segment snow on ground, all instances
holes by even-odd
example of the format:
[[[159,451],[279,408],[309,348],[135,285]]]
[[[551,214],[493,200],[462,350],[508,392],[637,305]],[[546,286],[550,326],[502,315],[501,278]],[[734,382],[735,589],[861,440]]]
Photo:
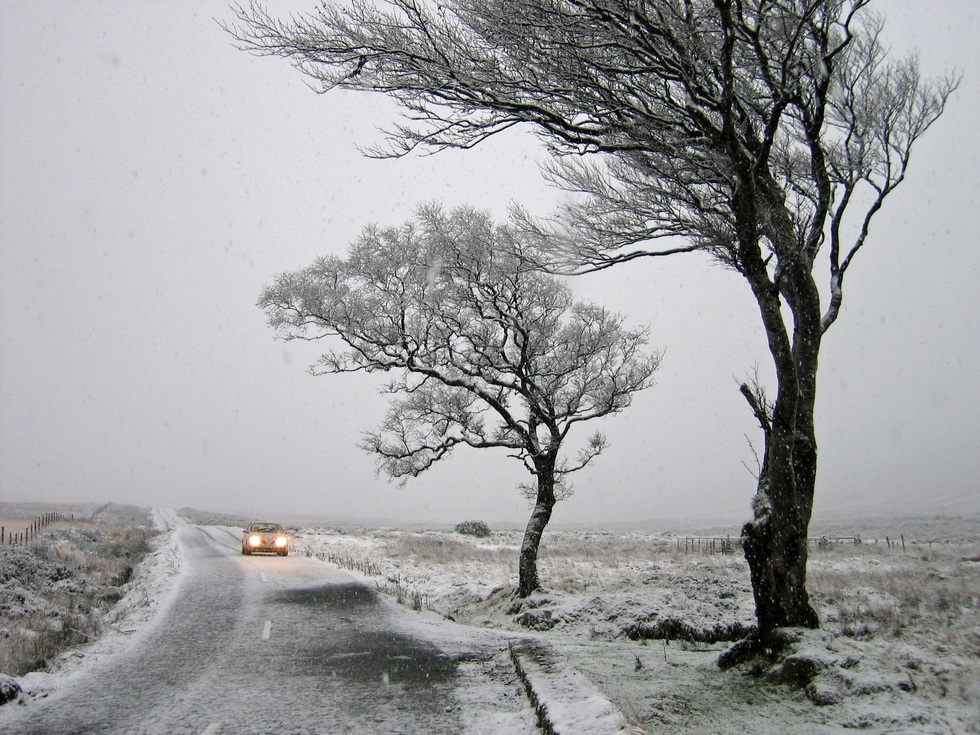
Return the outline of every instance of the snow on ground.
[[[549,642],[573,671],[584,673],[622,711],[638,732],[700,733],[742,731],[761,734],[833,733],[854,729],[885,733],[980,733],[980,525],[971,520],[964,529],[945,528],[955,543],[930,543],[909,538],[905,549],[867,538],[863,544],[836,544],[811,551],[810,589],[824,626],[820,631],[794,631],[787,655],[766,668],[750,667],[724,672],[717,667],[718,656],[753,623],[753,605],[747,569],[741,555],[685,554],[672,534],[618,534],[598,532],[547,532],[541,551],[543,590],[520,604],[513,599],[519,532],[499,532],[484,540],[448,532],[306,529],[295,542],[297,552],[349,566],[411,608],[429,608],[457,622],[500,629]]]
[[[137,567],[124,595],[102,621],[103,634],[95,641],[79,649],[71,650],[49,663],[49,671],[28,673],[17,680],[27,698],[43,698],[80,676],[86,675],[94,665],[128,646],[147,631],[155,617],[172,601],[176,588],[176,577],[181,571],[180,551],[171,531],[177,521],[171,512],[154,510],[154,523],[162,532],[150,540],[152,550]]]
[[[636,733],[837,733],[854,728],[876,733],[980,733],[980,524],[975,519],[956,525],[938,524],[945,534],[902,538],[904,548],[867,539],[860,545],[837,545],[811,550],[810,591],[823,623],[820,631],[795,631],[787,655],[771,666],[720,671],[717,657],[753,623],[753,606],[746,565],[740,555],[684,553],[679,537],[666,533],[547,531],[541,550],[542,590],[524,602],[513,599],[520,533],[506,530],[483,539],[442,531],[300,529],[293,552],[342,566],[418,614],[404,623],[453,646],[445,618],[469,626],[466,636],[479,635],[473,628],[489,628],[514,638],[540,642],[556,654],[547,673],[560,692],[562,684],[583,676],[618,707]],[[171,533],[155,538],[153,551],[138,568],[127,593],[113,611],[104,638],[57,661],[53,673],[26,675],[20,682],[33,696],[42,696],[145,633],[156,613],[167,605],[182,563]],[[174,518],[157,514],[161,527],[173,527]],[[607,714],[599,700],[591,714]],[[504,655],[494,665],[510,666]]]

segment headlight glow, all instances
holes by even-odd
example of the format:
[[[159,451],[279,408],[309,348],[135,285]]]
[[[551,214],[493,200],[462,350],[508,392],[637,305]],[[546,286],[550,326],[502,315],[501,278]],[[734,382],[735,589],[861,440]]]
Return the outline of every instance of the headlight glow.
[[[281,548],[285,547],[288,543],[288,538],[281,536],[276,538],[275,543],[275,547]]]
[[[257,546],[261,545],[261,537],[257,535],[249,536],[248,542],[250,546]]]

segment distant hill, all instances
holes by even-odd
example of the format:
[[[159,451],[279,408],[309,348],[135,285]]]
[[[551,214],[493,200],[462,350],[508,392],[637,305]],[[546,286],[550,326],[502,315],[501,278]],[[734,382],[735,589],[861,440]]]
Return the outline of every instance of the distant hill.
[[[933,517],[937,516],[964,517],[980,515],[980,489],[972,492],[949,493],[937,492],[932,493],[898,494],[889,496],[870,498],[858,496],[843,501],[837,500],[826,500],[818,493],[815,504],[814,519],[836,519],[845,517],[866,518],[897,517]]]

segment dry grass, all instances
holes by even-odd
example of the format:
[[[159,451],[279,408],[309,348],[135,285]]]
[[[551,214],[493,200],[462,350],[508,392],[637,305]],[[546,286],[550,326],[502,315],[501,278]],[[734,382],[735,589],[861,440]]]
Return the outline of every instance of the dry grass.
[[[486,538],[487,543],[481,543],[472,537],[463,537],[457,538],[443,534],[411,533],[396,533],[386,538],[382,548],[384,556],[394,559],[410,558],[426,564],[450,565],[462,562],[471,562],[497,564],[502,562],[507,564],[511,558],[516,560],[516,549],[504,548],[492,545],[492,541]]]
[[[980,609],[980,567],[964,549],[947,550],[941,549],[904,553],[857,546],[848,549],[812,554],[807,584],[816,604],[823,612],[825,626],[839,634],[860,639],[884,636],[900,639],[912,629],[926,626],[933,631],[948,629],[958,645],[972,646],[976,654],[980,656],[980,636],[962,638],[969,629],[958,625],[965,617],[976,616]]]
[[[137,564],[150,550],[150,532],[146,525],[110,525],[94,522],[78,522],[71,524],[56,524],[44,529],[36,541],[27,547],[4,547],[0,549],[2,568],[0,585],[0,671],[15,676],[47,668],[50,661],[64,651],[92,640],[101,633],[103,617],[122,596]]]
[[[980,612],[980,570],[978,548],[957,546],[910,546],[906,552],[883,545],[838,545],[812,550],[807,584],[827,630],[855,639],[900,638],[914,628],[947,629],[949,644],[974,650],[980,656],[980,637],[961,621]],[[685,553],[677,549],[676,538],[661,534],[625,534],[559,531],[546,533],[538,557],[543,584],[552,592],[574,594],[641,584],[673,585],[685,589],[707,585],[719,589],[719,599],[740,593],[748,579],[747,564],[741,555]],[[520,531],[496,532],[484,539],[438,532],[413,532],[386,530],[349,535],[350,542],[332,545],[328,560],[372,576],[386,576],[384,590],[416,607],[429,598],[416,585],[425,585],[418,572],[426,567],[436,567],[461,579],[516,580]],[[741,584],[736,592],[729,591],[732,582]],[[363,546],[365,535],[372,543]]]
[[[26,531],[37,519],[37,515],[14,514],[8,513],[0,513],[0,525],[3,529],[3,543],[9,545],[12,539],[17,535],[26,535]],[[68,523],[57,521],[59,522],[53,522],[46,528],[60,528],[67,527]]]
[[[0,526],[4,527],[6,533],[17,532],[22,532],[35,520],[34,516],[13,515],[9,514],[0,514]]]
[[[579,594],[621,580],[644,580],[653,575],[682,573],[690,577],[709,580],[730,576],[747,577],[747,568],[741,555],[687,553],[678,550],[675,538],[662,534],[617,534],[606,532],[548,531],[539,549],[538,563],[543,583],[551,591]],[[440,532],[413,532],[393,530],[365,530],[351,533],[332,532],[329,547],[300,545],[300,551],[371,576],[382,576],[388,567],[432,567],[464,578],[509,579],[516,585],[519,553],[522,536],[520,531],[495,532],[486,539]]]
[[[90,582],[99,586],[119,586],[129,581],[134,565],[150,551],[149,537],[150,533],[146,528],[100,527],[90,523],[80,523],[72,525],[67,534],[54,530],[50,533],[42,535],[31,547],[32,552],[44,558],[63,563]]]
[[[539,565],[549,570],[553,586],[574,585],[593,574],[592,569],[643,569],[687,556],[677,550],[672,540],[663,537],[638,534],[625,536],[602,532],[549,532],[545,534],[539,549]],[[411,559],[420,563],[448,566],[470,564],[502,565],[516,570],[522,535],[520,531],[495,532],[489,537],[479,539],[436,532],[418,533],[391,531],[382,534],[381,556],[392,559]],[[728,557],[721,557],[715,562],[725,564]]]
[[[15,676],[20,676],[32,671],[45,670],[49,661],[68,649],[82,645],[98,637],[102,627],[97,619],[88,614],[67,612],[54,616],[36,613],[19,619],[13,629],[3,628],[6,634],[0,641],[0,671]]]

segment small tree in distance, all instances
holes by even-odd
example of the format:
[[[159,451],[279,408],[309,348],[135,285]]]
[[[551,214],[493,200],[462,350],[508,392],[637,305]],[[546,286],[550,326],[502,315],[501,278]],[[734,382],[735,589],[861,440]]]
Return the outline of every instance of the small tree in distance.
[[[482,538],[488,537],[492,534],[489,527],[484,521],[465,521],[456,525],[455,529],[457,533],[464,535],[470,535]]]
[[[501,448],[522,462],[533,478],[533,508],[520,549],[518,595],[525,598],[540,586],[536,554],[555,504],[567,488],[566,476],[588,465],[606,446],[604,435],[595,431],[571,460],[560,453],[573,426],[623,410],[630,404],[634,393],[650,385],[660,357],[642,352],[648,338],[644,329],[626,330],[622,318],[596,305],[574,301],[570,290],[557,277],[540,272],[522,254],[524,245],[511,228],[494,225],[488,214],[464,207],[447,214],[436,206],[427,206],[401,228],[366,227],[345,258],[323,257],[304,270],[280,275],[258,300],[273,326],[284,339],[339,338],[345,347],[325,353],[312,369],[315,375],[356,372],[397,372],[383,389],[393,400],[378,431],[367,432],[361,447],[376,456],[379,471],[402,480],[417,476],[461,445],[477,448]]]

